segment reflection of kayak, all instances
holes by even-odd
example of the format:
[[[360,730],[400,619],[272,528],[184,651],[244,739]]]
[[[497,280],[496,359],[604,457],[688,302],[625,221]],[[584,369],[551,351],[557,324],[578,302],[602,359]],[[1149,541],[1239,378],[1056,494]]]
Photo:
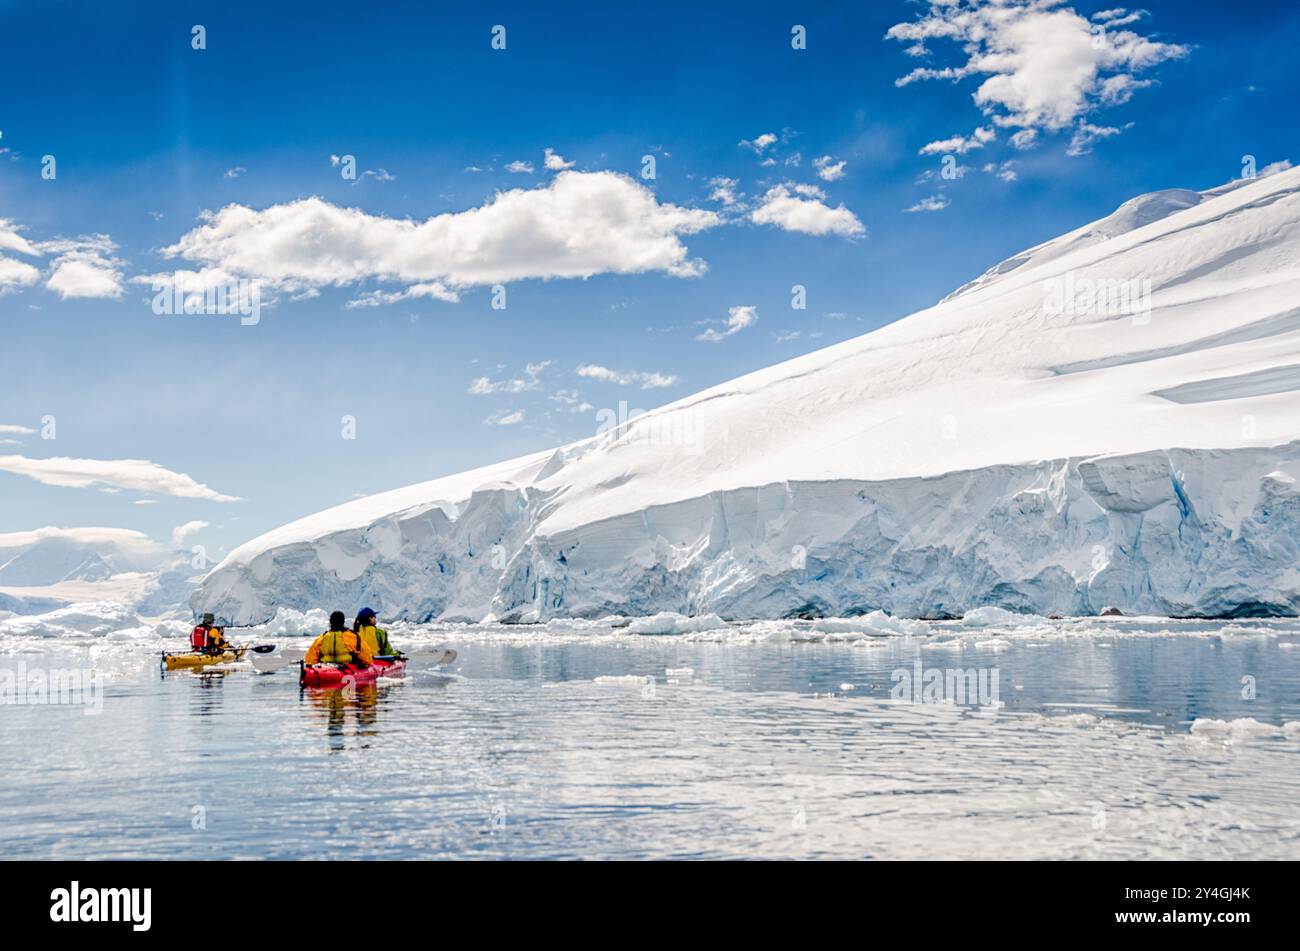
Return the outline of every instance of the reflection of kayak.
[[[326,688],[373,683],[381,676],[399,676],[404,672],[406,664],[405,660],[377,660],[369,667],[360,667],[354,664],[328,664],[304,665],[299,682],[302,687],[315,687]]]
[[[241,659],[247,651],[247,647],[238,647],[219,653],[204,653],[194,652],[172,653],[164,653],[162,663],[165,669],[172,670],[198,668],[217,664],[233,662]]]

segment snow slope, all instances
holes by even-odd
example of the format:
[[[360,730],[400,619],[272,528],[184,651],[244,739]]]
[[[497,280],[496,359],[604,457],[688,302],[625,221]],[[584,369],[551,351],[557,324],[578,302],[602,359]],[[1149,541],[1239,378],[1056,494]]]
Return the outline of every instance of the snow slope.
[[[939,303],[873,333],[724,383],[571,446],[352,502],[285,526],[239,547],[204,580],[190,604],[242,622],[265,620],[278,607],[374,604],[388,617],[533,619],[672,611],[734,618],[853,614],[879,609],[908,616],[955,616],[980,606],[1086,615],[1112,604],[1128,612],[1217,615],[1300,612],[1300,491],[1300,175],[1300,168],[1200,193],[1174,189],[1136,198],[1106,218],[1011,258]]]

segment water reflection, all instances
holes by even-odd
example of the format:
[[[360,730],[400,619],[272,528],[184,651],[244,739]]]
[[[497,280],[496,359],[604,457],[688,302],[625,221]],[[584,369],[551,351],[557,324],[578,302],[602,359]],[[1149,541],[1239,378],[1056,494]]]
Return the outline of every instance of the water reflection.
[[[340,752],[346,749],[347,727],[350,710],[355,726],[352,736],[361,741],[356,744],[358,748],[366,748],[370,740],[378,735],[379,714],[381,707],[387,706],[387,696],[393,685],[363,684],[334,689],[320,688],[302,688],[299,695],[306,709],[315,716],[316,721],[323,723],[331,752]]]

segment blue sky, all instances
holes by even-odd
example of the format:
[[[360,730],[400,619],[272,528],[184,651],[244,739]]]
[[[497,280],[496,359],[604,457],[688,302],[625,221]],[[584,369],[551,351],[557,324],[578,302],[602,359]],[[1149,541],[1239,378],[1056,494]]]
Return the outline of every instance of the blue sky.
[[[1131,196],[1165,187],[1208,188],[1241,174],[1244,154],[1264,164],[1297,157],[1294,98],[1300,13],[1293,4],[1151,3],[1129,10],[1106,4],[873,3],[675,4],[598,8],[588,4],[314,4],[309,16],[291,4],[0,3],[0,315],[8,375],[0,411],[0,534],[57,525],[136,528],[165,543],[179,524],[207,522],[183,535],[214,556],[271,527],[340,502],[592,435],[601,410],[654,407],[746,372],[867,332],[929,304],[1008,255],[1104,215]],[[156,316],[149,276],[207,269],[258,281],[264,307],[255,326],[231,316]],[[971,28],[1027,23],[1000,36],[1011,65],[897,84],[900,76],[970,64]],[[1079,23],[1113,45],[1078,88],[1077,55],[1033,56],[1075,42]],[[331,157],[355,156],[359,178],[348,181]],[[807,287],[807,309],[790,308],[793,284]],[[791,49],[793,25],[806,26],[807,49]],[[193,25],[206,28],[206,49],[192,49]],[[506,27],[506,49],[491,49],[496,24]],[[491,307],[496,283],[506,287],[506,309]],[[54,156],[57,178],[41,178],[44,156]],[[45,416],[54,416],[56,439],[40,438]],[[356,439],[343,439],[343,416],[355,417]],[[940,178],[944,154],[964,173]],[[645,155],[655,157],[655,178],[642,177]]]

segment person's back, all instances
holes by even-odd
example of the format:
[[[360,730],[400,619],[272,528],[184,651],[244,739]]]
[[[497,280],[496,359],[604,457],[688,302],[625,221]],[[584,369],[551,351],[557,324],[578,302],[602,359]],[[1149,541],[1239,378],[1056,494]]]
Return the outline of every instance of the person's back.
[[[205,613],[199,626],[195,627],[191,634],[191,648],[196,651],[208,653],[224,651],[229,645],[224,636],[223,629],[215,625],[215,616],[210,613]]]
[[[317,637],[308,650],[304,659],[305,664],[328,663],[352,663],[368,667],[374,661],[374,653],[369,649],[356,632],[346,628],[344,614],[338,610],[330,615],[330,629]]]
[[[368,608],[363,608],[358,614],[354,625],[354,629],[365,645],[374,656],[393,656],[397,654],[390,642],[386,630],[377,627],[377,617],[375,612]]]

